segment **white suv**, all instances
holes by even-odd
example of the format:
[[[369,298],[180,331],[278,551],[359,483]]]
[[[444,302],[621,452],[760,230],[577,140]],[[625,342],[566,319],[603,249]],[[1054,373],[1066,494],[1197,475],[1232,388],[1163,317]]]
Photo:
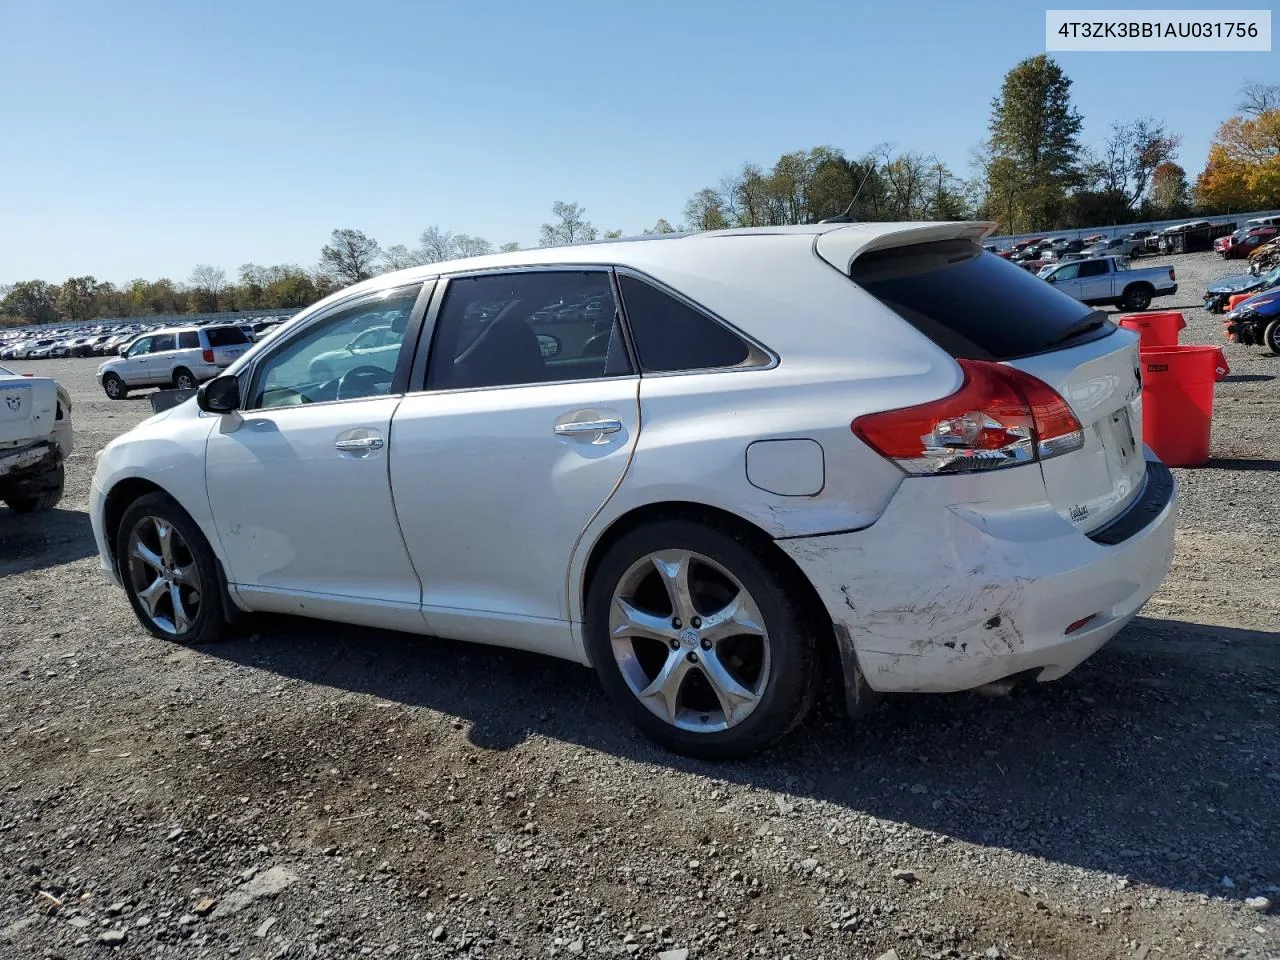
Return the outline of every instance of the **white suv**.
[[[108,397],[114,400],[123,399],[131,389],[149,386],[170,386],[180,389],[193,389],[200,383],[218,375],[252,346],[250,340],[239,327],[228,324],[204,327],[170,328],[152,331],[137,338],[120,357],[103,363],[98,369],[98,377]]]
[[[877,693],[960,691],[1014,678],[1059,679],[1104,645],[1152,596],[1171,566],[1177,493],[1171,472],[1142,444],[1140,364],[1137,335],[980,246],[992,223],[855,223],[786,227],[550,248],[435,264],[380,276],[320,301],[185,402],[117,437],[100,454],[89,509],[104,571],[123,588],[142,625],[156,636],[188,644],[215,640],[241,611],[288,613],[540,652],[594,666],[605,688],[642,730],[676,750],[711,757],[735,757],[778,740],[805,717],[829,665],[842,679],[851,713],[863,713]],[[315,363],[352,343],[373,322],[388,326],[399,348],[317,376]],[[476,673],[505,667],[475,657]]]

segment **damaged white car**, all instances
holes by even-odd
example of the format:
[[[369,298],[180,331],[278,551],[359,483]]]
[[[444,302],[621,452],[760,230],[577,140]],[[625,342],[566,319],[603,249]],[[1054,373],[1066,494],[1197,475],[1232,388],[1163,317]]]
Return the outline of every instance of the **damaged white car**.
[[[55,379],[19,374],[0,366],[0,499],[12,510],[23,513],[52,508],[62,499],[64,484],[64,460],[71,453],[73,442],[70,396]]]
[[[242,611],[290,613],[379,627],[537,651],[591,665],[628,718],[669,748],[708,757],[739,756],[780,739],[809,712],[827,664],[840,671],[851,713],[862,713],[875,694],[957,691],[1018,679],[1058,680],[1105,644],[1150,599],[1170,568],[1177,496],[1172,474],[1142,443],[1139,339],[1098,312],[980,247],[992,223],[830,223],[547,248],[437,264],[380,276],[318,302],[183,403],[150,419],[104,448],[90,492],[90,513],[104,572],[123,587],[141,623],[156,636],[190,644],[215,640]],[[385,342],[354,366],[324,366],[374,320],[387,328]]]

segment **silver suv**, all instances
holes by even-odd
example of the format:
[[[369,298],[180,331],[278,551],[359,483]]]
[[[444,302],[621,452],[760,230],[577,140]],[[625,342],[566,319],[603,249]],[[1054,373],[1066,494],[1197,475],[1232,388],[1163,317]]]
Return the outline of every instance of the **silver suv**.
[[[193,389],[201,382],[215,377],[252,346],[250,340],[238,326],[227,324],[204,327],[168,328],[148,332],[132,342],[119,358],[105,362],[98,369],[98,379],[110,399],[123,399],[131,389],[150,386],[169,386],[180,389]]]

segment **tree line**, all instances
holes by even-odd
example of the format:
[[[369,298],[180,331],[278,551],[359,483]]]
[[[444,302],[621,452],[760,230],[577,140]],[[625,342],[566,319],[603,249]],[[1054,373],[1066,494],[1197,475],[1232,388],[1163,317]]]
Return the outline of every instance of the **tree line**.
[[[1007,73],[992,103],[986,139],[972,149],[968,176],[961,176],[935,155],[882,143],[855,157],[830,144],[785,153],[769,166],[751,162],[690,196],[678,225],[660,217],[644,234],[808,223],[845,213],[863,221],[984,219],[998,222],[1000,233],[1024,233],[1280,207],[1280,85],[1249,82],[1242,88],[1236,114],[1224,122],[1215,134],[1205,166],[1192,184],[1177,161],[1180,136],[1158,119],[1143,115],[1112,126],[1096,150],[1081,145],[1084,118],[1071,101],[1071,80],[1053,59],[1043,54],[1022,60]],[[430,226],[412,244],[383,245],[358,229],[335,229],[321,249],[317,266],[243,264],[232,279],[221,266],[198,264],[186,282],[137,279],[121,287],[89,276],[73,277],[58,285],[34,279],[0,287],[0,324],[115,317],[304,307],[340,288],[386,271],[520,248],[514,241],[496,246],[484,238]],[[620,237],[622,230],[598,230],[577,202],[557,201],[539,232],[539,245],[548,246]]]

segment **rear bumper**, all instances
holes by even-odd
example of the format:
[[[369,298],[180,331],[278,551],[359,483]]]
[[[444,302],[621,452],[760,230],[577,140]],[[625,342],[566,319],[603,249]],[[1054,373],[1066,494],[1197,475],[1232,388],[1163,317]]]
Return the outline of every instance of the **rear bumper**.
[[[1177,496],[1170,473],[1160,464],[1149,469],[1147,487],[1128,512],[1092,537],[1119,541],[1095,542],[1044,504],[1034,504],[1026,482],[1035,475],[907,479],[876,525],[858,532],[778,541],[812,582],[839,631],[847,634],[867,685],[880,692],[950,692],[966,690],[1032,670],[1042,682],[1060,678],[1100,648],[1132,618],[1157,589],[1171,567]],[[1067,628],[1088,616],[1092,619],[1068,635]],[[1162,495],[1151,487],[1168,479]]]

